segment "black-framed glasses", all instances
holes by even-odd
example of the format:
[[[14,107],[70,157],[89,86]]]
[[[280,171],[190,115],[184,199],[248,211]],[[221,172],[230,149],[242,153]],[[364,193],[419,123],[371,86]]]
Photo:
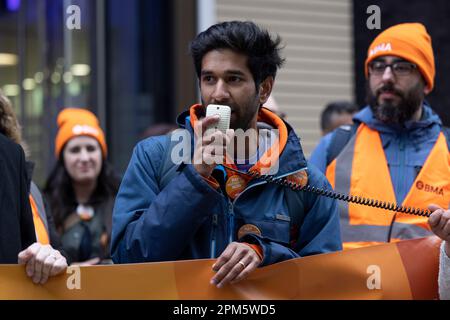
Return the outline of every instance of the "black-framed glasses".
[[[391,70],[395,76],[406,76],[410,75],[413,71],[413,70],[417,68],[417,65],[409,62],[407,61],[399,61],[389,64],[382,61],[374,61],[370,63],[369,64],[369,72],[374,75],[376,76],[380,76],[384,74],[386,68],[390,66]]]

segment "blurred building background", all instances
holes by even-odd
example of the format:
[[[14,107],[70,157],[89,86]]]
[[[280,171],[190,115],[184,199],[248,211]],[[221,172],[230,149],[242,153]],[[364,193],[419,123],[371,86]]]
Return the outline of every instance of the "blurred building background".
[[[364,104],[364,81],[362,68],[368,44],[381,31],[368,29],[365,24],[369,16],[366,10],[370,4],[380,5],[382,29],[394,24],[407,21],[424,21],[433,39],[437,65],[436,88],[429,99],[446,124],[450,125],[448,106],[450,102],[450,66],[448,61],[450,40],[449,20],[450,6],[446,0],[423,1],[309,0],[35,0],[0,0],[0,87],[12,101],[23,125],[25,137],[31,148],[31,158],[36,162],[35,179],[39,184],[43,183],[54,162],[53,152],[57,113],[64,107],[85,107],[97,114],[106,133],[110,152],[110,160],[120,173],[125,170],[135,144],[150,125],[163,122],[174,122],[175,115],[199,100],[196,77],[187,49],[189,41],[199,32],[216,22],[233,19],[254,21],[281,35],[285,46],[284,55],[287,62],[277,77],[274,96],[301,138],[305,153],[309,154],[320,137],[319,114],[328,102],[336,100],[349,100]],[[79,6],[81,15],[81,29],[70,30],[65,24],[74,12],[66,12],[71,5]]]

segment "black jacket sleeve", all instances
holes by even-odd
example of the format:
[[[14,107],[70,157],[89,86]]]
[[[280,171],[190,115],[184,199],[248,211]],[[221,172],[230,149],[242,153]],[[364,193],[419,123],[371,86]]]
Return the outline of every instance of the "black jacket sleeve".
[[[20,208],[20,218],[21,240],[22,246],[21,250],[25,249],[36,241],[36,237],[32,213],[29,200],[29,187],[27,174],[25,162],[25,156],[22,148],[18,145],[19,159],[19,164],[20,183],[19,181],[20,195],[19,202],[18,204]]]
[[[33,221],[28,195],[27,177],[25,165],[25,156],[21,147],[0,134],[0,263],[17,263],[19,252],[23,250],[36,241],[35,231]]]

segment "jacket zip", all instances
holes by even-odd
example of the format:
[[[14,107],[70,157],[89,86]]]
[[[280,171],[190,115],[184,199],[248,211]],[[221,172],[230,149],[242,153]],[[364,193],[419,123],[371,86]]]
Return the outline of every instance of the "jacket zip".
[[[233,242],[234,224],[234,216],[233,205],[229,198],[228,200],[227,198],[228,216],[228,243],[229,243]]]
[[[213,214],[212,219],[212,228],[211,237],[210,256],[211,258],[215,258],[216,252],[216,234],[218,223],[218,214]]]
[[[228,227],[229,238],[229,242],[230,244],[233,240],[234,226],[234,215],[233,206],[236,202],[239,197],[245,192],[256,186],[264,184],[265,184],[269,183],[265,181],[261,181],[253,184],[247,188],[242,191],[232,202],[228,199],[228,221],[229,229]],[[283,178],[301,171],[307,169],[307,167],[304,167],[304,168],[294,171],[285,174],[278,177],[279,178]]]

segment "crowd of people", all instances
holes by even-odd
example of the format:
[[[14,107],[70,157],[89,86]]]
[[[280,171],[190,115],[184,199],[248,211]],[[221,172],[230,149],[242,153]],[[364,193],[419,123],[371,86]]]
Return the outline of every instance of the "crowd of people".
[[[294,258],[434,235],[442,239],[440,258],[439,287],[441,299],[450,299],[450,134],[425,98],[434,88],[435,65],[431,39],[424,26],[418,23],[399,24],[387,29],[375,38],[369,48],[364,70],[367,81],[367,105],[360,110],[353,103],[340,101],[329,104],[322,113],[321,122],[323,136],[309,160],[305,157],[298,137],[271,97],[278,69],[283,65],[281,39],[251,22],[230,21],[216,24],[196,36],[189,48],[198,78],[201,102],[188,107],[177,119],[178,130],[168,124],[163,133],[182,130],[188,135],[191,147],[186,161],[175,163],[171,157],[174,145],[170,135],[156,135],[149,131],[146,138],[136,145],[121,183],[107,160],[108,150],[104,133],[95,115],[84,108],[64,108],[58,115],[55,142],[55,166],[41,192],[32,179],[33,164],[27,158],[19,124],[9,102],[4,96],[0,97],[0,174],[3,178],[0,185],[0,263],[24,263],[27,275],[36,283],[45,283],[49,277],[61,273],[71,264],[89,265],[113,263],[131,263],[214,258],[212,284],[220,288],[243,280],[257,268]],[[386,211],[379,208],[351,204],[305,192],[297,192],[274,183],[262,183],[252,177],[273,168],[273,179],[282,178],[297,183],[429,210],[432,215],[428,218]],[[219,116],[206,116],[206,106],[211,104],[228,105],[231,109],[230,130],[206,130],[219,121]],[[243,144],[245,158],[239,154],[239,129],[259,132]],[[425,184],[440,192],[427,192]]]

